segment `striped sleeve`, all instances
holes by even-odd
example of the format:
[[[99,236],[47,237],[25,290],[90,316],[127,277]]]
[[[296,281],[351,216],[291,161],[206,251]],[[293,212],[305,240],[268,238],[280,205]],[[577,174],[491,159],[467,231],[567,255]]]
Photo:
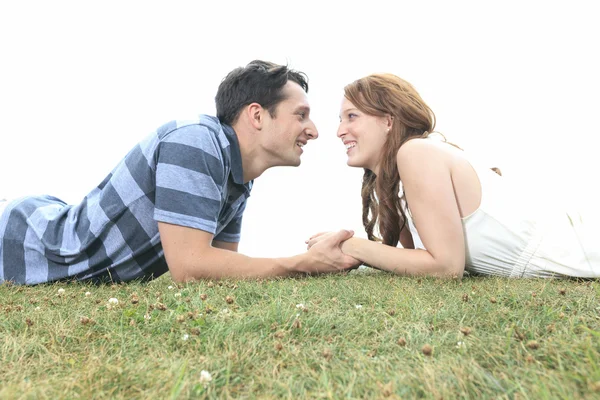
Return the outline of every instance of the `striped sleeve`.
[[[154,218],[159,221],[199,229],[214,234],[216,230],[221,204],[222,189],[225,178],[225,167],[221,157],[220,147],[213,133],[207,127],[199,125],[188,125],[174,130],[164,137],[157,150],[156,185],[155,211]]]
[[[239,208],[234,217],[225,227],[214,239],[219,241],[230,242],[236,243],[240,241],[241,237],[241,230],[243,214],[246,206],[247,200],[246,199],[242,205]]]

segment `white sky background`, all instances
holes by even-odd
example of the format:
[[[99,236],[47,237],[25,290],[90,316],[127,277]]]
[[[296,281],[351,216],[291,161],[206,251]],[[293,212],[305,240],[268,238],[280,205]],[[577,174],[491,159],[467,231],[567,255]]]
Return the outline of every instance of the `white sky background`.
[[[324,1],[270,1],[148,2],[108,1],[2,2],[0,6],[0,198],[33,194],[50,194],[74,204],[96,186],[135,144],[162,123],[203,113],[214,114],[214,96],[221,79],[232,69],[259,58],[287,64],[308,74],[313,118],[321,136],[306,147],[300,168],[273,168],[257,180],[246,212],[240,251],[253,256],[285,256],[305,251],[304,239],[317,231],[350,228],[362,237],[360,187],[362,170],[347,167],[344,147],[335,135],[343,85],[372,72],[393,72],[412,83],[437,115],[437,130],[493,166],[501,167],[506,177],[522,179],[533,190],[547,189],[551,196],[563,195],[592,205],[598,179],[597,144],[600,85],[598,51],[600,27],[594,1],[506,1],[500,2],[464,1],[369,1],[330,4]]]

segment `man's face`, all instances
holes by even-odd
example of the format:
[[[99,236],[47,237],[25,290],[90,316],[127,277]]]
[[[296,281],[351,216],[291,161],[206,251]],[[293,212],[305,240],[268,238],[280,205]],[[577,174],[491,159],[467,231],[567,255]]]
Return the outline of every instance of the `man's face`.
[[[265,120],[264,127],[265,133],[262,137],[262,147],[271,158],[271,166],[299,166],[301,162],[300,158],[303,151],[302,147],[307,144],[308,140],[316,139],[318,135],[316,127],[310,118],[310,108],[307,96],[303,89],[296,82],[288,81],[282,90],[286,98],[278,104],[273,117],[265,110]]]

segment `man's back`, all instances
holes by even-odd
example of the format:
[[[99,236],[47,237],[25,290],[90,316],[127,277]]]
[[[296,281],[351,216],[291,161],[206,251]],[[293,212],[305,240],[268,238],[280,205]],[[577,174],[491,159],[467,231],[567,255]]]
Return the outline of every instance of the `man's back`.
[[[162,126],[133,148],[108,176],[77,205],[68,205],[56,198],[48,196],[29,197],[16,200],[10,204],[0,218],[0,280],[31,284],[47,282],[68,278],[121,281],[156,278],[168,270],[158,232],[157,221],[171,223],[211,231],[222,241],[238,241],[242,214],[251,185],[236,184],[231,176],[238,169],[241,174],[241,162],[235,133],[228,127],[223,128],[215,118],[203,116],[199,120],[183,122],[173,121]]]

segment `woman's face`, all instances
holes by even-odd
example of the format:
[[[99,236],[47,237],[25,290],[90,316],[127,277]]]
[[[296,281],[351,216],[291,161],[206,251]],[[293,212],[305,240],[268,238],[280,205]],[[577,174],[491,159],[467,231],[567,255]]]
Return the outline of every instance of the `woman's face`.
[[[391,127],[391,118],[386,116],[380,117],[366,114],[356,108],[354,104],[344,97],[341,107],[340,116],[340,124],[336,135],[342,140],[346,148],[346,152],[348,157],[347,162],[348,166],[366,168],[377,174],[383,148],[387,139],[387,135]]]

